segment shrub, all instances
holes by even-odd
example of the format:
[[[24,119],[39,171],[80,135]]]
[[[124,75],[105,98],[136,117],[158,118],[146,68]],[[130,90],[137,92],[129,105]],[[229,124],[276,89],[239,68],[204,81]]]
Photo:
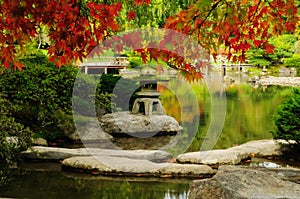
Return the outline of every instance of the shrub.
[[[290,58],[286,58],[284,61],[284,65],[287,67],[292,68],[290,67],[294,67],[299,70],[300,68],[300,55],[296,55],[296,53],[294,56]]]
[[[128,58],[129,64],[129,66],[132,68],[140,68],[143,63],[142,59],[139,57],[130,57]]]
[[[282,104],[277,107],[277,113],[274,117],[274,119],[276,127],[272,132],[274,138],[277,139],[283,139],[289,142],[290,141],[292,140],[296,142],[299,147],[300,143],[300,89],[298,88],[294,88],[292,94],[287,97],[282,103]]]
[[[268,67],[271,65],[271,62],[265,59],[259,59],[261,58],[253,59],[255,58],[251,59],[250,58],[249,63],[254,65],[255,66],[262,68],[265,66]]]
[[[53,119],[57,110],[61,110],[71,115],[72,100],[71,99],[74,82],[78,69],[72,66],[67,66],[59,68],[50,63],[44,63],[41,65],[35,63],[31,64],[27,64],[23,71],[7,70],[0,76],[0,89],[7,94],[7,98],[16,109],[11,113],[17,122],[29,127],[33,131],[41,135],[47,139],[55,139],[55,137],[63,136],[63,132],[55,126]]]
[[[136,97],[136,96],[132,94],[134,93],[138,82],[123,78],[120,76],[111,75],[107,74],[109,75],[102,75],[100,80],[100,84],[98,85],[97,94],[97,98],[102,107],[103,107],[105,101],[111,101],[114,103],[112,104],[108,104],[104,106],[107,111],[109,112],[113,111],[110,109],[125,110],[130,110],[133,103]],[[130,99],[129,104],[123,99]],[[107,98],[110,97],[110,99]]]
[[[120,76],[106,75],[102,75],[99,80],[99,76],[95,76],[78,73],[78,68],[73,66],[65,66],[57,69],[53,64],[45,62],[40,58],[35,60],[27,59],[26,66],[23,71],[9,70],[0,70],[0,90],[7,95],[7,99],[15,109],[11,111],[11,115],[17,123],[19,123],[26,127],[30,127],[33,132],[35,137],[42,137],[48,140],[53,140],[64,137],[71,134],[75,129],[73,121],[73,111],[82,116],[93,116],[95,110],[91,103],[95,101],[96,112],[98,116],[111,111],[112,105],[111,101],[115,96],[112,94],[118,81],[120,80]],[[118,107],[122,107],[123,97],[133,93],[129,90],[135,82],[123,79],[122,84],[118,85],[117,94],[120,96],[115,101]],[[76,87],[82,93],[73,97],[77,103],[72,108],[72,97],[74,90],[76,93]],[[77,85],[74,87],[75,77]],[[97,87],[97,90],[90,90]]]
[[[18,156],[21,151],[25,150],[30,146],[31,140],[31,134],[32,132],[28,129],[30,128],[26,128],[21,124],[15,121],[15,117],[14,119],[10,114],[12,106],[6,99],[1,96],[0,97],[0,163],[3,164],[9,164],[16,161]]]

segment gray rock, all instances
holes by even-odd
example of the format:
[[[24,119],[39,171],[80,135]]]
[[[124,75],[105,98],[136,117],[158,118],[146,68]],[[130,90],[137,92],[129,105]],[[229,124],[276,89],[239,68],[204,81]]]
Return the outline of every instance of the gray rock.
[[[206,165],[190,165],[171,163],[155,163],[148,160],[134,159],[122,157],[91,156],[85,157],[74,157],[66,159],[62,161],[62,165],[64,169],[78,170],[87,172],[91,172],[94,174],[118,175],[122,174],[123,175],[150,176],[162,176],[166,177],[177,176],[194,176],[213,175],[216,171]]]
[[[16,136],[9,136],[11,137],[6,137],[6,141],[10,144],[18,144],[19,140],[20,139]]]
[[[280,146],[276,141],[272,140],[260,140],[256,141],[251,141],[241,145],[222,150],[217,150],[203,151],[187,153],[178,156],[177,161],[183,163],[187,163],[206,164],[210,165],[219,164],[237,164],[241,162],[241,160],[245,159],[251,156],[261,157],[270,156],[276,156],[281,155]]]
[[[108,140],[112,139],[112,136],[104,132],[100,126],[99,125],[99,121],[96,119],[98,118],[92,118],[88,121],[81,125],[77,125],[77,129],[76,129],[75,133],[68,135],[69,138],[75,141],[87,141],[104,140]]]
[[[281,140],[256,140],[254,141],[250,141],[241,145],[229,148],[229,149],[226,150],[242,151],[250,155],[252,154],[256,156],[257,157],[276,156],[280,156],[282,154],[279,143],[283,143],[282,144],[286,143],[285,141]]]
[[[44,147],[36,146],[21,153],[21,157],[27,159],[33,159],[56,160],[61,160],[72,157],[77,156],[89,156],[93,155],[96,156],[119,157],[125,157],[135,159],[144,159],[155,162],[163,162],[168,160],[172,158],[172,155],[167,152],[159,150],[114,150],[108,149],[86,148],[70,149],[64,148],[48,147]]]
[[[224,82],[226,82],[230,83],[235,82],[234,78],[230,76],[224,76]]]
[[[254,83],[259,82],[260,78],[258,76],[254,76],[249,78],[248,78],[247,82]]]
[[[118,113],[106,114],[100,119],[100,123],[103,130],[108,133],[125,133],[129,134],[142,133],[153,133],[155,134],[159,132],[178,132],[182,130],[182,128],[174,118],[166,115],[153,115],[131,114],[128,112],[116,112]]]
[[[46,140],[42,138],[34,138],[33,140],[32,138],[32,143],[33,145],[44,146],[48,146],[47,140]]]
[[[221,164],[237,164],[249,156],[249,154],[241,151],[227,150],[228,149],[224,150],[215,150],[196,152],[186,153],[178,156],[177,161],[181,163],[204,164],[210,165]]]
[[[220,167],[218,172],[213,178],[209,179],[193,181],[190,185],[190,190],[189,199],[200,199],[204,198],[206,199],[213,198],[224,199],[231,198],[229,199],[264,198],[270,199],[275,198],[300,198],[300,185],[289,181],[284,180],[276,173],[267,172],[256,170],[241,168],[227,166],[225,167]]]
[[[281,67],[279,71],[279,76],[282,77],[286,77],[290,76],[290,69],[285,67]]]
[[[297,73],[297,69],[295,67],[291,67],[290,69],[290,73],[295,73],[296,74]]]

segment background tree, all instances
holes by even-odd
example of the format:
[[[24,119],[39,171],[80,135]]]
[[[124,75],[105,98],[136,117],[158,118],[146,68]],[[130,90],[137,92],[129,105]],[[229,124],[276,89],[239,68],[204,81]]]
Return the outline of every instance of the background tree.
[[[295,46],[297,41],[297,37],[295,35],[291,34],[285,34],[281,35],[272,37],[269,39],[269,43],[274,46],[274,53],[272,54],[266,53],[264,49],[252,47],[247,53],[247,59],[248,57],[250,63],[260,67],[274,65],[278,65],[283,64],[285,58],[289,58],[292,57],[296,50]]]

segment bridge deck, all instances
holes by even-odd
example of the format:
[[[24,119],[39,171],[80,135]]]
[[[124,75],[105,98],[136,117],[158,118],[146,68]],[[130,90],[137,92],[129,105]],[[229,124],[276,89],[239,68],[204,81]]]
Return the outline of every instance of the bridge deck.
[[[91,69],[104,68],[104,73],[107,73],[107,69],[112,68],[125,68],[127,67],[129,63],[127,57],[94,57],[96,58],[89,59],[81,64],[81,66],[84,70],[86,74],[88,74],[88,70]]]

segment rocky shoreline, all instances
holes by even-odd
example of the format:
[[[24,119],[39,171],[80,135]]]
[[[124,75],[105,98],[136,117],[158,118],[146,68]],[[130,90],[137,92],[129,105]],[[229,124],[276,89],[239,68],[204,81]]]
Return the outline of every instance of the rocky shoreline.
[[[300,85],[300,77],[281,77],[267,76],[269,77],[262,78],[257,82],[263,86],[276,85],[282,86],[286,86],[299,87]]]

